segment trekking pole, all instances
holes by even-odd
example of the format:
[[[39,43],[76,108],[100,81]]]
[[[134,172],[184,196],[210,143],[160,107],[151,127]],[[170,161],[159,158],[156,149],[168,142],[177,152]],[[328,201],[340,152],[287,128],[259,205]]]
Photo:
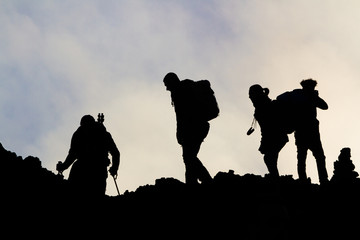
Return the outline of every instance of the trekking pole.
[[[118,195],[119,197],[120,195],[120,194],[118,186],[116,181],[117,177],[117,175],[114,176],[113,174],[112,177],[113,177],[116,188]]]

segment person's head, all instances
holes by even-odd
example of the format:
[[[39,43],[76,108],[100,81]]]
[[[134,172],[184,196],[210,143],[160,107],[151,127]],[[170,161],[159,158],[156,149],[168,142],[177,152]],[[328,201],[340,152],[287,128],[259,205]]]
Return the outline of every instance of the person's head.
[[[253,104],[255,107],[259,106],[269,100],[268,93],[269,95],[269,90],[270,89],[261,87],[259,84],[254,84],[256,85],[252,85],[249,89],[249,97],[253,103]]]
[[[95,122],[95,120],[93,116],[89,115],[85,115],[81,118],[80,125],[80,126],[84,127],[88,127],[93,125]]]
[[[313,91],[314,91],[316,86],[317,86],[317,81],[314,80],[310,78],[311,79],[302,80],[300,84],[301,84],[301,85],[304,90]]]
[[[176,88],[180,81],[180,80],[176,74],[172,72],[170,72],[165,76],[163,81],[165,86],[166,86],[166,90],[171,91]]]

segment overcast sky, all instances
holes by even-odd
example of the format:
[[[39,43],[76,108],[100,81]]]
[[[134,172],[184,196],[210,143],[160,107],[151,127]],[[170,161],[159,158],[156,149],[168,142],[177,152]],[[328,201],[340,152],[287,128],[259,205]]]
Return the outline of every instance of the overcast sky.
[[[64,160],[68,152],[72,134],[78,128],[81,117],[86,114],[96,115],[100,112],[105,113],[105,125],[113,137],[121,153],[121,160],[118,182],[121,191],[134,190],[140,185],[151,184],[159,177],[172,177],[184,181],[184,166],[181,155],[181,148],[175,139],[176,121],[169,94],[163,85],[162,79],[167,72],[173,71],[182,79],[208,79],[211,83],[221,110],[220,116],[211,122],[210,132],[198,155],[213,177],[219,171],[233,170],[238,174],[253,173],[263,175],[268,172],[258,149],[261,137],[259,129],[251,136],[245,135],[252,122],[254,109],[248,97],[248,90],[251,85],[258,83],[270,89],[270,97],[274,98],[281,93],[300,87],[299,81],[310,77],[317,80],[320,96],[329,104],[329,111],[318,111],[321,135],[327,161],[328,174],[332,177],[333,165],[343,147],[351,147],[354,163],[360,171],[360,128],[358,124],[360,96],[360,31],[358,25],[360,21],[360,1],[304,0],[247,1],[243,0],[206,1],[194,0],[184,1],[166,0],[122,1],[118,0],[54,1],[32,1],[0,0],[0,141],[5,148],[25,157],[31,155],[39,157],[44,167],[55,172],[56,162]],[[279,170],[282,175],[290,174],[297,178],[294,138],[290,135],[290,141],[279,155]],[[315,160],[309,152],[307,172],[314,182],[318,181]],[[116,194],[113,182],[108,181],[108,195]]]

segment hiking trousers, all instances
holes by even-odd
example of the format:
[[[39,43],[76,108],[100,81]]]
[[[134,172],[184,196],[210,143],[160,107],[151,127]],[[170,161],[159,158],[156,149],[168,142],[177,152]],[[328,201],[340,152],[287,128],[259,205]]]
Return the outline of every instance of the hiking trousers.
[[[197,155],[200,149],[201,141],[200,143],[193,144],[195,143],[190,144],[186,144],[186,143],[182,145],[183,151],[183,158],[185,165],[185,182],[188,184],[197,184],[199,179],[202,183],[206,183],[211,181],[212,179],[207,169],[203,166],[202,162],[198,159]]]
[[[182,145],[183,154],[182,154],[185,166],[185,180],[187,184],[197,184],[199,179],[202,183],[206,182],[210,182],[212,179],[209,173],[198,158],[197,156],[203,141],[207,135],[209,130],[209,125],[206,121],[202,123],[193,124],[187,125],[178,125],[177,132],[177,136],[178,142]]]
[[[320,183],[324,183],[328,181],[328,176],[326,168],[325,156],[320,137],[319,128],[318,124],[314,124],[311,128],[305,129],[300,129],[295,131],[295,137],[297,149],[298,166],[298,171],[299,179],[306,180],[307,178],[306,170],[306,166],[307,150],[311,150],[314,157],[316,161],[318,172],[319,179]]]

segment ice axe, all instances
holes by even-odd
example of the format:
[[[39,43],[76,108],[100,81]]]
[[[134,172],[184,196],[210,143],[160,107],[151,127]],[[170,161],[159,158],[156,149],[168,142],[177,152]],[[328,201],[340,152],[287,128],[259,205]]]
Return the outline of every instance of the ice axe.
[[[103,123],[104,121],[104,114],[103,113],[99,113],[98,115],[98,119],[96,120],[100,123]]]

